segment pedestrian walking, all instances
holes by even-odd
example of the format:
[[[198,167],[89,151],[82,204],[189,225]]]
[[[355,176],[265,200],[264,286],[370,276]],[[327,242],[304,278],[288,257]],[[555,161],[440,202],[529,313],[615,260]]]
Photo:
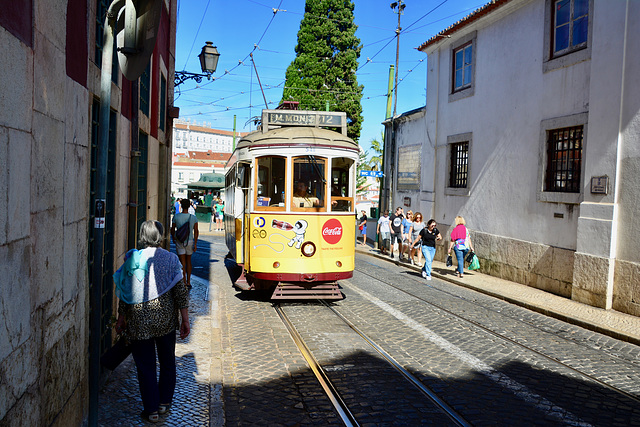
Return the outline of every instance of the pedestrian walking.
[[[223,231],[224,229],[223,223],[224,209],[224,202],[220,199],[216,207],[216,230],[219,231]]]
[[[137,370],[139,387],[144,409],[140,416],[146,421],[159,422],[159,414],[164,414],[169,410],[173,397],[176,384],[176,369],[175,356],[176,330],[179,330],[180,338],[185,339],[190,333],[188,310],[188,291],[185,286],[181,264],[177,256],[161,247],[164,239],[162,223],[149,220],[142,223],[139,234],[141,250],[133,249],[126,254],[124,263],[114,275],[117,296],[119,300],[116,331],[125,335],[130,343]],[[156,376],[156,356],[160,366],[159,382]]]
[[[408,260],[413,261],[409,259],[410,257],[410,250],[412,246],[412,242],[410,232],[411,226],[413,222],[413,214],[410,209],[406,214],[402,221],[402,232],[403,248],[403,252],[401,252],[401,256]]]
[[[361,213],[362,215],[359,220],[359,229],[363,240],[362,245],[366,247],[367,233],[367,216],[364,210],[362,210]]]
[[[425,224],[423,221],[423,215],[419,212],[414,213],[414,220],[412,223],[410,228],[411,242],[414,242],[411,247],[410,252],[410,263],[414,265],[414,256],[417,252],[418,256],[418,261],[417,265],[421,265],[422,252],[421,247],[420,231],[425,228]],[[415,243],[417,239],[417,243]]]
[[[209,226],[209,231],[212,231],[212,224],[216,223],[217,216],[217,212],[216,207],[219,201],[215,198],[212,199],[211,208],[211,216]]]
[[[187,212],[191,203],[189,199],[181,199],[182,213],[176,214],[172,219],[171,229],[170,233],[176,247],[176,251],[182,265],[185,279],[188,288],[191,288],[190,278],[192,269],[191,256],[197,249],[197,241],[199,236],[198,223],[196,216]],[[185,241],[182,241],[176,237],[176,230],[180,228],[187,223],[189,224],[189,234]]]
[[[390,242],[390,227],[389,212],[387,209],[379,219],[377,226],[378,243],[381,254],[386,255],[387,253],[387,248]]]
[[[440,232],[436,227],[436,223],[435,219],[430,219],[425,227],[420,230],[419,235],[413,243],[414,245],[420,241],[421,241],[421,247],[423,256],[425,260],[422,270],[422,276],[427,280],[431,280],[432,264],[436,251],[436,242],[442,239]]]
[[[468,229],[467,230],[465,219],[461,216],[456,216],[455,221],[456,225],[451,234],[451,240],[448,251],[448,255],[451,255],[452,248],[454,250],[457,260],[457,268],[456,273],[458,278],[463,278],[464,270],[463,272],[465,258],[469,250],[473,251],[473,247]]]
[[[404,216],[402,207],[397,207],[395,213],[389,217],[391,230],[390,233],[391,237],[390,248],[390,258],[394,258],[393,251],[394,253],[394,247],[397,241],[398,247],[398,256],[399,260],[402,260],[403,246],[403,236],[402,238],[403,230],[403,222]]]

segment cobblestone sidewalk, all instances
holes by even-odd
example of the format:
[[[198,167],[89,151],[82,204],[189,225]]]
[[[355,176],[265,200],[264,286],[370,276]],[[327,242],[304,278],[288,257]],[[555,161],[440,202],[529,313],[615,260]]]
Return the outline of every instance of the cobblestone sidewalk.
[[[191,290],[190,309],[191,333],[187,340],[178,339],[176,347],[177,383],[173,404],[169,413],[161,417],[160,425],[171,426],[200,426],[221,425],[220,419],[222,415],[218,405],[220,388],[210,384],[220,384],[219,380],[212,377],[212,344],[217,332],[215,316],[212,315],[212,303],[216,301],[208,295],[210,285],[206,282],[192,275],[193,290]],[[142,420],[139,415],[143,408],[138,386],[135,364],[131,355],[111,374],[102,389],[99,398],[99,425],[107,427],[120,426],[142,426],[151,424]]]

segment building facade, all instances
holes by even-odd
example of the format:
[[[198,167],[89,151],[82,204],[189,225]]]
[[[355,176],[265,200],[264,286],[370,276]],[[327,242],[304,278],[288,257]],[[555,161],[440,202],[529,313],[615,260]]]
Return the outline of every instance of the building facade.
[[[640,59],[634,54],[640,47],[640,3],[634,1],[572,0],[494,0],[419,46],[428,56],[426,111],[421,146],[420,190],[403,188],[400,162],[393,181],[391,203],[396,206],[408,197],[426,215],[434,217],[445,231],[458,214],[466,218],[484,272],[525,284],[598,307],[640,315],[640,239],[635,219],[640,203]],[[401,161],[402,150],[415,150],[416,139],[413,135],[416,124],[397,122],[394,155]],[[387,123],[387,136],[392,136],[391,123]],[[445,252],[440,249],[438,256],[443,259]]]
[[[189,120],[175,119],[173,130],[173,153],[171,187],[172,196],[181,198],[189,196],[189,184],[199,180],[202,175],[213,173],[225,175],[225,165],[235,147],[235,141],[247,133],[236,133],[212,128],[209,124],[192,122]],[[215,192],[219,197],[219,191]]]
[[[159,219],[167,225],[171,158],[171,120],[175,50],[176,0],[159,0],[161,4],[156,44],[145,72],[134,82],[124,79],[116,63],[111,70],[110,114],[106,123],[100,120],[101,73],[106,13],[110,0],[83,0],[19,2],[0,0],[0,50],[4,53],[0,68],[0,186],[4,199],[0,205],[0,271],[4,284],[0,299],[0,313],[5,325],[0,331],[0,425],[88,425],[97,419],[97,395],[100,378],[99,356],[111,345],[110,317],[116,310],[111,276],[129,249],[135,246],[139,224],[146,219]],[[96,162],[100,146],[100,126],[108,126],[106,185],[106,199],[95,198],[100,167]],[[103,250],[95,250],[96,232],[103,236]],[[103,265],[102,276],[96,281],[93,276],[96,264]]]

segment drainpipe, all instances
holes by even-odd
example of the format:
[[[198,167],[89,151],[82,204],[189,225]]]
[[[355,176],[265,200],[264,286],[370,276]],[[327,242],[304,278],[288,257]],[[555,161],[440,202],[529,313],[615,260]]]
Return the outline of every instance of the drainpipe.
[[[136,248],[137,242],[137,223],[138,197],[138,180],[139,158],[140,154],[139,147],[139,126],[138,122],[139,98],[139,80],[137,79],[131,84],[131,109],[132,113],[130,125],[130,138],[131,142],[130,163],[129,188],[128,217],[128,224],[127,243],[128,249]]]
[[[106,200],[106,185],[109,133],[109,123],[111,96],[111,79],[115,26],[118,13],[124,5],[125,0],[115,0],[110,6],[105,19],[103,52],[102,57],[98,147],[96,155],[96,167],[95,200]],[[88,226],[94,226],[92,285],[90,291],[90,311],[89,326],[90,330],[89,347],[90,354],[89,361],[89,426],[97,426],[98,416],[98,402],[100,367],[101,302],[104,250],[104,228],[99,228],[96,223]]]

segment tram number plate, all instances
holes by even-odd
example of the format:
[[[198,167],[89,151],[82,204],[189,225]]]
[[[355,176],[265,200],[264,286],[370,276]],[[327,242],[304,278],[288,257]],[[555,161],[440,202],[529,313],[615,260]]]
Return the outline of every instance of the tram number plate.
[[[341,117],[338,115],[333,115],[317,113],[312,114],[296,113],[291,112],[283,113],[277,112],[279,113],[269,113],[268,122],[274,125],[297,125],[304,126],[327,125],[340,126],[342,125]]]

